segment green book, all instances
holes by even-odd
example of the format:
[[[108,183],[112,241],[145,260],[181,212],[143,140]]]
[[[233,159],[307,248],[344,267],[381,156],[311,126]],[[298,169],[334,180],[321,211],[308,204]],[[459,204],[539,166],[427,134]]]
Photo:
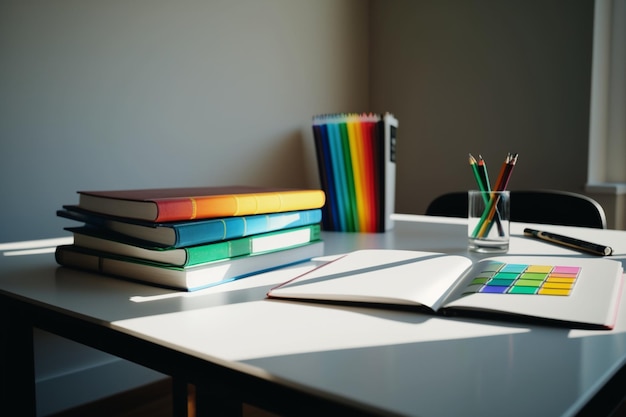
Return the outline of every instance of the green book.
[[[201,245],[178,248],[165,248],[154,246],[147,242],[135,239],[131,239],[119,234],[110,233],[105,230],[90,226],[69,228],[65,229],[72,232],[74,237],[74,246],[110,254],[123,256],[175,266],[186,267],[246,255],[265,253],[283,250],[296,246],[320,240],[320,224],[305,226],[258,234],[245,237]]]

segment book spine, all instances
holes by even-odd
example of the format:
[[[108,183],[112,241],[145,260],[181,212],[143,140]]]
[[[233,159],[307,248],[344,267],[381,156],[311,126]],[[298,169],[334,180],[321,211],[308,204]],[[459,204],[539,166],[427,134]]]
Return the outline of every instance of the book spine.
[[[326,146],[324,137],[325,135],[325,127],[317,123],[317,119],[314,117],[313,131],[317,164],[319,177],[322,188],[326,193],[326,202],[322,209],[322,219],[323,225],[326,230],[333,230],[333,219],[337,217],[333,213],[334,205],[330,204],[334,197],[332,197],[334,193],[332,187],[332,182],[329,178],[329,165],[326,159],[328,155],[324,148]]]
[[[361,118],[360,126],[362,138],[362,145],[363,153],[361,162],[362,166],[364,189],[364,200],[365,202],[363,211],[364,223],[362,231],[367,232],[377,232],[378,204],[378,198],[376,192],[376,180],[378,177],[376,171],[376,167],[374,159],[375,155],[375,151],[372,130],[375,123],[371,121],[372,117],[364,115]]]
[[[323,154],[323,161],[328,180],[328,187],[327,191],[328,195],[327,205],[329,206],[330,218],[328,222],[330,228],[327,230],[340,230],[341,224],[340,219],[341,215],[340,210],[340,206],[338,202],[339,189],[337,188],[336,175],[332,155],[332,148],[330,144],[330,139],[328,133],[328,128],[325,123],[321,127],[322,138],[321,142]]]
[[[385,132],[384,121],[382,120],[378,120],[373,128],[373,136],[374,158],[373,162],[374,166],[376,186],[376,193],[377,197],[376,204],[376,211],[377,215],[376,220],[376,228],[377,232],[385,231],[385,220],[386,178],[385,174],[386,170],[386,149],[384,137]]]
[[[359,223],[357,201],[357,186],[355,182],[358,178],[355,178],[353,160],[351,155],[352,151],[350,142],[354,133],[354,123],[348,115],[338,116],[336,123],[339,133],[339,138],[341,146],[341,156],[344,160],[340,163],[343,168],[345,177],[345,199],[347,212],[346,213],[346,226],[348,232],[356,232],[359,228]]]
[[[385,185],[384,201],[385,205],[384,210],[385,217],[384,222],[384,230],[388,230],[392,229],[394,225],[391,216],[394,212],[395,208],[396,165],[396,157],[397,135],[398,121],[391,113],[387,113],[383,116],[385,156],[385,173],[384,177]]]
[[[327,193],[328,208],[324,226],[329,230],[356,232],[383,232],[393,227],[391,216],[395,207],[395,153],[396,131],[398,123],[394,116],[388,113],[382,114],[333,114],[314,116],[313,125],[322,186]]]
[[[141,262],[126,257],[102,255],[96,252],[77,248],[72,245],[66,245],[58,246],[55,252],[55,259],[59,265],[102,273],[155,285],[191,291],[276,269],[285,266],[309,260],[314,257],[323,255],[323,241],[318,241],[297,246],[284,250],[264,254],[245,256],[230,260],[219,261],[193,267],[187,269],[160,265],[148,262]]]
[[[231,217],[229,218],[217,219],[213,221],[194,223],[185,223],[181,225],[171,225],[176,233],[176,241],[173,246],[176,247],[184,247],[213,242],[244,236],[246,228],[244,219],[240,217]]]
[[[181,220],[189,220],[270,213],[321,208],[325,203],[325,193],[321,190],[295,190],[269,193],[243,194],[236,194],[225,196],[213,196],[189,198],[178,198],[155,200],[158,208],[157,222],[167,222]]]
[[[95,272],[106,275],[110,275],[145,283],[172,288],[186,290],[191,290],[181,268],[165,266],[157,266],[158,264],[148,262],[144,262],[125,257],[110,255],[102,255],[96,252],[82,249],[71,245],[63,245],[57,247],[55,251],[55,258],[58,264],[62,266]],[[209,283],[214,283],[220,279],[219,275]],[[180,275],[179,277],[173,275]]]
[[[173,199],[168,199],[153,201],[157,208],[157,215],[154,221],[157,222],[163,222],[183,220],[189,220],[197,218],[197,208],[194,199],[186,198],[171,198]]]
[[[362,164],[363,158],[363,144],[358,116],[352,115],[348,117],[348,136],[350,145],[349,149],[351,160],[351,164],[347,168],[351,174],[354,185],[352,199],[354,206],[355,226],[353,231],[365,232],[365,221],[364,214],[366,214],[366,200],[364,178],[364,173]]]
[[[73,250],[73,245],[59,245],[55,251],[55,260],[58,265],[78,268],[96,272],[101,272],[101,267],[100,258],[96,256],[83,255],[79,252]],[[72,256],[76,253],[79,255]]]
[[[376,211],[372,209],[375,205],[377,198],[371,183],[374,177],[369,159],[375,151],[368,148],[370,145],[365,123],[370,122],[374,123],[380,119],[379,115],[350,113],[338,113],[315,116],[313,120],[315,132],[327,132],[326,137],[322,134],[318,135],[322,146],[317,145],[318,158],[324,165],[319,169],[324,169],[325,184],[330,212],[334,216],[335,222],[325,222],[325,227],[329,230],[333,230],[353,232],[368,232],[375,231]]]
[[[185,264],[180,266],[191,266],[203,263],[215,261],[232,257],[241,246],[245,248],[248,246],[246,241],[238,240],[233,241],[226,241],[218,242],[208,245],[204,245],[185,248],[187,255],[187,260]],[[241,254],[246,254],[243,249]]]
[[[338,127],[336,122],[332,121],[325,125],[328,133],[328,138],[335,191],[335,202],[337,207],[339,231],[349,231],[347,221],[349,207],[347,186],[346,183],[344,162],[340,136]]]
[[[286,249],[319,240],[321,236],[319,225],[311,225],[267,234],[257,235],[206,245],[187,248],[188,259],[185,266],[191,266],[209,262],[249,255],[278,251]]]
[[[186,223],[174,228],[177,235],[177,240],[173,247],[184,247],[226,240],[274,231],[320,223],[322,219],[321,209],[314,209],[280,213],[235,217],[228,217],[209,222],[193,223]]]

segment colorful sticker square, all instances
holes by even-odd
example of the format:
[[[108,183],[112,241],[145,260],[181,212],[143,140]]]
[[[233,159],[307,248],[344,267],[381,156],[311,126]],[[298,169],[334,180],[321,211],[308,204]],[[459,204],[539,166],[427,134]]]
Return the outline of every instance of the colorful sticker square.
[[[543,288],[539,290],[537,294],[540,295],[549,295],[562,296],[566,296],[570,294],[570,290],[558,289],[545,289]]]
[[[528,265],[524,264],[505,264],[500,270],[500,272],[505,272],[516,273],[518,274],[524,271],[528,268]]]
[[[492,286],[504,286],[508,287],[512,285],[512,283],[516,280],[512,279],[493,279],[487,283],[487,285]]]
[[[538,291],[537,290],[538,287],[530,286],[520,286],[516,285],[509,290],[509,294],[534,294]]]
[[[516,279],[519,277],[519,273],[507,272],[498,272],[492,277],[495,279]]]
[[[571,266],[536,265],[518,264],[509,264],[492,262],[487,265],[481,273],[476,275],[466,289],[464,294],[482,293],[503,294],[548,295],[557,296],[565,296],[570,295],[582,267]]]
[[[552,271],[554,267],[549,265],[529,265],[526,271],[528,272],[547,273],[551,272]]]
[[[507,286],[484,286],[480,291],[481,293],[485,293],[500,294],[506,293],[509,287]]]
[[[555,266],[552,272],[556,274],[567,274],[576,275],[579,273],[581,268],[576,266]]]
[[[570,284],[574,283],[575,279],[575,277],[562,277],[554,276],[550,275],[545,281],[546,283],[551,282],[570,283]]]
[[[517,286],[532,287],[537,288],[541,286],[542,282],[543,281],[536,280],[520,279],[514,284]]]
[[[481,272],[495,272],[499,270],[505,265],[504,263],[494,262],[489,262],[489,263],[485,265],[483,271]]]
[[[519,277],[522,279],[537,280],[541,281],[545,280],[548,275],[547,273],[531,272],[525,272]]]

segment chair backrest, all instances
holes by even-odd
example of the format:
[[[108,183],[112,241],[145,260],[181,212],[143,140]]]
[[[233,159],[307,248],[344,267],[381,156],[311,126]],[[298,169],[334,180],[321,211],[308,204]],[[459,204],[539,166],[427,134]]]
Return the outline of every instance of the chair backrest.
[[[522,222],[586,227],[603,229],[607,227],[605,213],[601,205],[590,197],[575,193],[555,190],[532,190],[528,191],[510,191],[511,197],[510,217],[511,221]],[[428,206],[425,214],[450,217],[467,217],[468,205],[467,192],[451,192],[435,198]]]

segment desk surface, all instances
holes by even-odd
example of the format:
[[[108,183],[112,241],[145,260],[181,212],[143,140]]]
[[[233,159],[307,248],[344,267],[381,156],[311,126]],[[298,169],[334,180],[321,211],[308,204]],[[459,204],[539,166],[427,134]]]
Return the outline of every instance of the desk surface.
[[[489,416],[574,415],[626,361],[626,306],[622,304],[616,327],[613,331],[591,331],[472,319],[448,318],[403,311],[322,305],[265,299],[267,289],[313,267],[316,263],[307,263],[192,293],[183,293],[58,267],[52,255],[0,256],[0,293],[100,325],[258,378],[270,380],[328,399],[380,413],[423,416],[472,415]],[[479,258],[466,250],[466,224],[464,219],[448,219],[419,216],[396,216],[395,230],[384,234],[356,234],[325,232],[326,254],[331,255],[364,248],[399,248],[463,254]],[[626,265],[626,231],[588,229],[551,226],[535,227],[612,246],[615,258]],[[585,257],[579,253],[521,236],[524,225],[512,223],[510,254],[556,255]]]

